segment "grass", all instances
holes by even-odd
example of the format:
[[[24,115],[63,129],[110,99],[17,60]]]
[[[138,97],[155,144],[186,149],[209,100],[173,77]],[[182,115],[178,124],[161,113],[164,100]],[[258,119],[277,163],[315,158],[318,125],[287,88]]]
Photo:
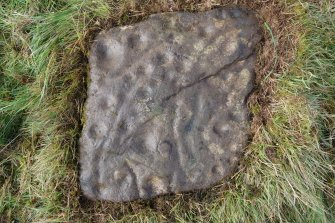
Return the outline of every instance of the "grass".
[[[78,183],[77,142],[81,129],[82,112],[86,92],[87,58],[90,44],[96,32],[107,27],[135,22],[154,12],[174,10],[203,10],[223,4],[218,1],[160,1],[137,4],[133,1],[81,1],[77,0],[61,1],[44,0],[40,1],[0,0],[0,168],[0,222],[103,222],[115,220],[122,222],[160,222],[164,221],[183,222],[334,222],[335,186],[334,173],[335,115],[335,5],[329,1],[319,3],[272,1],[266,3],[245,1],[238,1],[241,5],[248,4],[260,14],[264,23],[265,42],[260,53],[257,71],[257,88],[249,103],[254,117],[252,127],[252,140],[241,163],[239,171],[228,184],[217,185],[210,190],[172,196],[165,196],[149,201],[120,204],[87,201],[81,195]],[[278,14],[265,13],[277,8]],[[287,12],[291,17],[282,17]]]

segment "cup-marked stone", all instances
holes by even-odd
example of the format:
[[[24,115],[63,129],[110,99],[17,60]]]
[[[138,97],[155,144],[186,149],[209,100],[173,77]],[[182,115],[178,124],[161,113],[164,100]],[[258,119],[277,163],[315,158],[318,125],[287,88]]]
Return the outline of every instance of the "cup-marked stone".
[[[247,143],[249,124],[246,100],[253,86],[255,60],[256,56],[255,48],[261,37],[261,31],[255,16],[247,10],[236,8],[220,8],[211,11],[195,13],[179,12],[156,14],[144,21],[130,26],[118,27],[100,33],[93,44],[90,57],[90,78],[85,112],[86,120],[80,141],[80,184],[85,195],[93,199],[117,201],[127,201],[142,198],[147,199],[161,194],[182,192],[209,187],[233,173],[236,168],[240,155]]]

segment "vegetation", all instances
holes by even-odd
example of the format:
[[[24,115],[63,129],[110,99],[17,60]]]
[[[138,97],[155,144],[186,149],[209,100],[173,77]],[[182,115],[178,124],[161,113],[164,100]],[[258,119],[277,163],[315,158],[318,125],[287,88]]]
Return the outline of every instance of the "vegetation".
[[[327,0],[316,3],[309,1],[270,1],[263,4],[261,0],[252,2],[244,1],[143,1],[123,0],[117,1],[97,0],[93,1],[79,0],[42,0],[38,1],[20,0],[0,0],[0,195],[0,222],[105,222],[115,220],[122,222],[160,222],[164,221],[191,222],[334,222],[335,186],[334,156],[335,135],[335,3]],[[218,185],[209,190],[179,195],[164,196],[150,201],[115,204],[108,202],[89,201],[82,197],[78,183],[78,149],[77,142],[81,132],[83,106],[86,95],[87,59],[90,44],[98,31],[113,26],[133,23],[154,12],[176,10],[204,10],[232,2],[249,6],[259,12],[264,28],[265,41],[260,53],[257,71],[257,88],[249,103],[253,115],[252,140],[245,154],[239,170],[231,182]],[[274,10],[277,14],[265,13]]]

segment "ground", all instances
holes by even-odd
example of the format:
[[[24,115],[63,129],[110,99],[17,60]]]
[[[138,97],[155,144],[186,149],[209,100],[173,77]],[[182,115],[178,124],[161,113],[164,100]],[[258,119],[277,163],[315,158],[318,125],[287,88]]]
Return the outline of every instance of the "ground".
[[[240,0],[214,0],[200,1],[190,0],[164,1],[132,0],[110,1],[106,0],[86,1],[73,0],[65,1],[42,0],[38,1],[0,0],[0,161],[0,222],[107,222],[111,221],[130,222],[334,222],[335,186],[334,174],[335,130],[335,2],[327,0],[321,1],[258,0],[254,1]],[[97,32],[114,26],[129,24],[145,19],[149,14],[164,11],[201,11],[230,4],[235,4],[253,9],[258,15],[264,34],[264,40],[259,47],[255,90],[248,100],[252,118],[252,131],[249,145],[246,149],[238,171],[229,183],[221,183],[210,189],[183,194],[163,196],[149,201],[139,201],[126,203],[94,202],[84,198],[78,185],[78,140],[84,120],[82,116],[86,93],[89,47]]]

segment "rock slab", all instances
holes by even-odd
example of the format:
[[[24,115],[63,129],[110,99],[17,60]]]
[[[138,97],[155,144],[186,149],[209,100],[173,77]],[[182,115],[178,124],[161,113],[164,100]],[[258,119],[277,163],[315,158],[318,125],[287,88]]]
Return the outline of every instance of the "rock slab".
[[[118,201],[128,201],[141,198],[146,199],[162,194],[175,193],[208,187],[227,177],[235,171],[240,155],[247,143],[249,126],[246,99],[253,86],[256,44],[261,40],[261,32],[256,19],[252,13],[246,10],[237,8],[221,8],[209,11],[197,13],[177,12],[151,15],[147,20],[130,26],[118,27],[100,33],[92,46],[90,58],[90,78],[85,112],[86,120],[80,141],[81,188],[86,196],[92,199]]]

